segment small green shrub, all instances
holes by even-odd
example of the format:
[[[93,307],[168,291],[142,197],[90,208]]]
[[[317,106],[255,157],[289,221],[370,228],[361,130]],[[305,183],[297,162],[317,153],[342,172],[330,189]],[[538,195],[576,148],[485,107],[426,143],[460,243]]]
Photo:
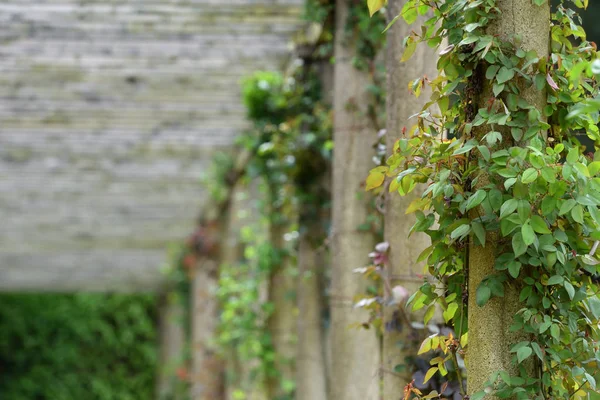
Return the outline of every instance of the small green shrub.
[[[154,398],[154,381],[157,362],[155,318],[155,298],[150,295],[64,294],[40,295],[13,294],[0,296],[0,399],[5,400],[145,400]]]

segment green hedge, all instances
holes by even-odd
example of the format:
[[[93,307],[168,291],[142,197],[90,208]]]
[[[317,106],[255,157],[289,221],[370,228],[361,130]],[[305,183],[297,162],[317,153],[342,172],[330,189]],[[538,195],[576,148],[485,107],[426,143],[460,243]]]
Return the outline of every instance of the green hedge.
[[[0,400],[151,400],[154,395],[156,366],[157,362],[156,299],[150,295],[119,295],[97,294],[55,295],[19,295],[0,295]]]

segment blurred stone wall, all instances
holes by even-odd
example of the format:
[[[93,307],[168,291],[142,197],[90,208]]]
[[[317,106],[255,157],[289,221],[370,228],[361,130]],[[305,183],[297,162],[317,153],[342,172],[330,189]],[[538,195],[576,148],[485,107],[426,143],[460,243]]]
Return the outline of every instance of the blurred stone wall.
[[[239,79],[257,69],[278,69],[287,58],[290,37],[300,24],[303,0],[3,0],[0,4],[0,208],[0,290],[32,290],[55,291],[90,290],[145,291],[158,289],[164,279],[159,269],[164,260],[167,242],[179,241],[190,233],[204,195],[199,180],[215,148],[226,146],[247,126],[239,91]]]

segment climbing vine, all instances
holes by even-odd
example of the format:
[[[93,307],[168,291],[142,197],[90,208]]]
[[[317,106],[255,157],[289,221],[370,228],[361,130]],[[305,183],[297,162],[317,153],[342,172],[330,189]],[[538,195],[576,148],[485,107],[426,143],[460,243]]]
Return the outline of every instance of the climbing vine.
[[[329,106],[325,102],[320,80],[317,73],[318,61],[332,55],[333,23],[333,1],[314,0],[307,2],[306,19],[321,25],[320,34],[308,56],[287,75],[265,72],[258,72],[244,81],[242,92],[249,117],[255,128],[241,137],[240,144],[254,154],[246,172],[249,179],[260,179],[263,183],[262,216],[273,224],[295,224],[300,232],[315,221],[328,221],[330,194],[322,181],[328,173],[333,147],[331,139],[332,123]],[[243,263],[221,271],[220,290],[223,307],[223,315],[220,340],[223,348],[234,346],[245,353],[244,360],[258,360],[256,372],[258,379],[276,374],[273,349],[265,324],[275,305],[266,302],[257,310],[256,305],[262,283],[284,257],[294,257],[289,248],[277,249],[264,240],[256,240],[256,234],[248,234]],[[368,72],[374,82],[367,88],[373,96],[368,112],[374,122],[374,130],[379,125],[375,111],[383,102],[384,95],[380,83],[382,76],[381,64],[374,59],[382,45],[383,16],[374,24],[360,1],[354,1],[344,28],[345,38],[356,42],[356,56],[353,62],[355,66]],[[363,229],[377,229],[378,219],[375,214],[372,219],[365,221]],[[320,223],[323,233],[321,240],[325,239],[329,224]],[[288,385],[286,391],[291,392],[294,385]],[[247,226],[247,232],[253,232],[253,228]],[[299,222],[293,216],[299,213]]]
[[[427,185],[423,195],[408,207],[407,213],[415,213],[417,221],[412,230],[429,234],[432,244],[418,259],[426,262],[431,276],[408,302],[413,310],[425,309],[425,322],[432,318],[437,303],[454,327],[457,337],[438,335],[427,338],[419,353],[442,349],[444,356],[426,373],[428,378],[445,371],[444,364],[468,353],[468,292],[474,293],[479,308],[495,297],[504,297],[507,290],[518,290],[519,309],[510,328],[524,337],[510,349],[516,373],[496,371],[483,391],[473,393],[462,387],[463,397],[477,400],[491,393],[500,398],[535,399],[586,399],[597,390],[600,306],[597,277],[600,260],[595,256],[600,238],[600,157],[592,152],[599,143],[597,75],[600,71],[595,44],[588,42],[575,9],[587,8],[588,0],[563,1],[551,10],[551,45],[548,54],[525,49],[519,37],[490,33],[490,28],[501,13],[495,0],[408,0],[398,18],[413,24],[419,15],[431,15],[423,27],[406,38],[404,60],[410,57],[419,43],[441,48],[438,62],[439,76],[431,81],[417,76],[410,89],[418,96],[426,84],[432,89],[431,100],[415,118],[417,123],[396,144],[385,166],[374,168],[367,179],[369,188],[381,187],[386,176],[392,177],[389,192],[410,193],[420,183]],[[473,292],[467,288],[470,253],[486,247],[492,249],[495,268]],[[442,397],[435,392],[424,397],[418,389],[409,384],[404,395],[428,398]],[[384,6],[385,0],[367,0],[372,13]],[[581,144],[583,136],[595,143],[592,149]],[[532,0],[539,7],[550,7],[545,0]]]
[[[234,264],[221,266],[217,295],[222,307],[217,343],[226,358],[232,355],[225,353],[230,349],[235,349],[235,357],[239,363],[249,363],[254,366],[249,371],[249,377],[236,376],[236,371],[227,371],[231,381],[237,382],[233,393],[234,399],[246,399],[246,393],[253,391],[257,383],[277,374],[274,362],[274,351],[270,334],[267,329],[267,321],[273,310],[273,303],[263,300],[262,290],[270,272],[279,261],[276,249],[267,242],[265,237],[256,237],[259,228],[249,224],[243,227],[240,238],[244,253],[241,260]]]
[[[319,184],[320,178],[326,174],[332,151],[330,108],[323,102],[321,85],[317,72],[309,59],[296,65],[289,75],[267,72],[258,72],[244,81],[243,86],[244,101],[254,128],[241,137],[240,145],[251,151],[252,155],[245,172],[247,180],[260,182],[262,200],[258,207],[263,219],[245,225],[242,229],[243,256],[239,264],[222,267],[219,285],[219,296],[223,309],[218,341],[223,349],[236,348],[237,356],[247,365],[256,365],[250,373],[252,381],[259,382],[268,379],[280,380],[283,393],[292,394],[295,383],[282,380],[276,367],[274,350],[267,323],[275,305],[261,294],[270,275],[281,265],[284,258],[293,261],[295,257],[294,246],[276,247],[265,233],[265,225],[287,226],[292,230],[285,235],[292,244],[297,236],[297,229],[304,229],[294,217],[301,210],[303,223],[313,220],[319,220],[324,209],[328,207],[329,193]],[[245,390],[239,389],[238,398],[243,398]]]

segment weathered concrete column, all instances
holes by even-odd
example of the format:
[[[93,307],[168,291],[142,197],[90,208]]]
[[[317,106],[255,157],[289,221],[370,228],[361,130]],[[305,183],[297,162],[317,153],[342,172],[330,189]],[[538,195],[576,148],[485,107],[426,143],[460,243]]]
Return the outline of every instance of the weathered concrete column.
[[[387,32],[386,64],[387,78],[387,105],[386,142],[389,156],[394,148],[394,143],[406,133],[416,123],[416,119],[409,120],[410,116],[418,113],[429,99],[430,91],[426,84],[421,95],[418,99],[410,92],[409,83],[419,78],[434,79],[437,75],[436,61],[437,57],[433,49],[421,44],[410,59],[404,62],[400,62],[404,49],[403,40],[424,21],[424,16],[414,25],[409,25],[400,18]],[[388,194],[386,198],[384,230],[384,240],[389,243],[389,269],[390,287],[402,286],[411,294],[417,291],[422,281],[416,275],[423,273],[423,264],[415,264],[421,252],[432,243],[425,233],[415,233],[409,238],[410,230],[416,220],[414,214],[406,215],[405,211],[410,203],[421,196],[422,187],[404,197],[394,193]],[[384,308],[384,321],[386,328],[383,338],[383,352],[382,356],[383,374],[383,400],[397,399],[402,395],[404,386],[412,381],[412,366],[406,360],[416,355],[418,348],[414,348],[415,333],[399,315],[402,311],[402,303]],[[405,2],[401,0],[389,0],[386,9],[389,22],[400,13]],[[392,373],[397,365],[402,365],[402,370]]]
[[[365,292],[367,281],[361,276],[352,271],[368,263],[368,255],[375,245],[373,233],[358,230],[359,225],[365,222],[369,213],[369,194],[365,193],[364,181],[372,165],[372,147],[376,139],[376,129],[369,121],[367,109],[370,99],[367,87],[370,82],[368,74],[358,70],[352,65],[355,49],[351,40],[346,40],[345,28],[350,4],[349,0],[336,0],[335,66],[334,75],[334,137],[332,229],[331,255],[332,265],[331,312],[331,350],[332,358],[330,399],[341,400],[379,400],[379,380],[380,346],[377,334],[374,330],[350,328],[368,321],[369,316],[366,311],[352,307],[354,297]]]
[[[216,292],[218,285],[218,260],[206,258],[199,261],[192,282],[192,348],[193,358],[191,378],[191,400],[219,400],[224,398],[224,362],[213,345],[214,337],[218,323],[219,306]]]
[[[269,398],[275,399],[286,395],[285,384],[294,382],[295,374],[297,311],[295,299],[296,285],[296,279],[293,275],[293,264],[290,256],[286,254],[284,235],[289,225],[271,221],[269,239],[275,251],[282,252],[281,263],[271,272],[268,291],[269,301],[273,303],[274,309],[267,322],[275,354],[275,366],[279,375],[274,379],[269,379],[267,387]]]
[[[177,373],[177,369],[183,361],[185,345],[185,331],[184,327],[185,323],[185,308],[172,292],[167,292],[161,296],[159,307],[159,372],[157,380],[157,395],[159,400],[165,398],[172,398],[176,400]]]
[[[307,227],[307,231],[302,234],[299,240],[298,259],[299,276],[297,282],[297,298],[299,315],[298,322],[297,370],[296,375],[296,400],[327,400],[327,372],[325,356],[324,336],[322,316],[323,306],[323,300],[322,276],[325,271],[327,261],[324,252],[318,252],[316,239],[322,237],[323,233],[317,223],[312,223]]]
[[[221,264],[235,264],[239,253],[237,247],[239,243],[237,234],[231,234],[232,220],[236,210],[234,201],[237,182],[245,173],[245,169],[252,155],[250,151],[242,151],[238,155],[233,167],[227,174],[226,193],[221,201],[209,204],[201,214],[201,220],[195,236],[197,237],[196,250],[198,260],[192,280],[191,300],[192,320],[192,355],[193,359],[191,381],[191,400],[221,400],[225,398],[225,360],[217,351],[215,343],[219,319],[220,307],[217,295]]]
[[[492,298],[483,308],[476,305],[476,291],[479,285],[486,276],[495,273],[494,267],[497,250],[495,245],[498,241],[497,236],[488,234],[485,247],[470,244],[469,253],[469,277],[468,281],[469,293],[469,341],[467,357],[468,377],[467,381],[468,393],[472,394],[483,389],[486,382],[495,371],[506,371],[514,375],[517,371],[511,360],[510,347],[520,341],[525,339],[522,334],[509,332],[515,313],[522,307],[519,301],[519,288],[515,285],[505,286],[505,296],[501,298]],[[548,3],[538,6],[529,1],[515,0],[497,0],[497,6],[501,12],[488,29],[489,34],[498,35],[505,40],[514,40],[515,34],[521,37],[521,47],[526,51],[535,50],[541,59],[549,54],[550,7]],[[529,103],[541,110],[546,103],[544,91],[539,92],[534,85],[527,88],[523,86],[521,94]],[[487,83],[478,99],[478,108],[486,107],[488,99],[493,96],[491,89],[485,78],[481,76],[481,81]],[[478,181],[478,187],[485,186],[490,180],[483,174]],[[476,134],[481,137],[488,132],[483,131]],[[509,132],[503,133],[510,137]],[[486,73],[484,68],[480,73]]]

